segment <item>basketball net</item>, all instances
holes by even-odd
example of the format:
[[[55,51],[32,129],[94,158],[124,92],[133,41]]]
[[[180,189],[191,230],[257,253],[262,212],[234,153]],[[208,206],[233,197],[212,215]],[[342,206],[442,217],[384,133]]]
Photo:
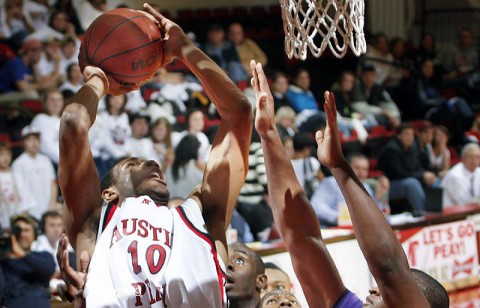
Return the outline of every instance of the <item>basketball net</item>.
[[[338,58],[341,58],[348,52],[348,45],[356,56],[366,52],[366,44],[363,30],[364,24],[364,0],[279,0],[282,10],[282,17],[284,25],[285,39],[285,52],[290,59],[293,57],[297,59],[305,60],[307,56],[307,47],[315,57],[319,57],[328,46],[333,54]]]

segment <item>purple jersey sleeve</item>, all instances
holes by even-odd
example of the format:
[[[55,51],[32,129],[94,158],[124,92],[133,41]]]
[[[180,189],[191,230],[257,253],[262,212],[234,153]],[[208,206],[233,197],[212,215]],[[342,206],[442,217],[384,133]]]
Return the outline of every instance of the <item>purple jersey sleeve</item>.
[[[350,291],[347,288],[343,293],[342,295],[333,306],[333,308],[361,308],[363,305],[362,301],[354,294]]]

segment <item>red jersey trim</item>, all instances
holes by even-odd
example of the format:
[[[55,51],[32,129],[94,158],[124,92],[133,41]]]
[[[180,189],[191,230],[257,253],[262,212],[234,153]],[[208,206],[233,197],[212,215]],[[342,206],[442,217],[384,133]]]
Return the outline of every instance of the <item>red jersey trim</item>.
[[[118,207],[116,205],[109,203],[105,212],[103,223],[102,222],[102,227],[101,231],[102,233],[110,221]]]
[[[190,229],[198,236],[205,241],[210,245],[214,263],[216,268],[219,288],[221,295],[223,304],[225,301],[224,294],[225,296],[224,287],[224,282],[226,278],[226,274],[223,271],[218,260],[218,256],[215,244],[213,240],[209,234],[201,231],[197,229],[194,225],[188,218],[182,206],[179,206],[175,208],[181,218],[189,229]]]

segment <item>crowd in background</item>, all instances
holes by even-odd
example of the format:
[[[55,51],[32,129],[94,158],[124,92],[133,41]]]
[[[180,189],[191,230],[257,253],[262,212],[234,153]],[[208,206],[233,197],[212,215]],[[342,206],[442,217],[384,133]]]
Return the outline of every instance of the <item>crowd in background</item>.
[[[409,211],[416,217],[428,213],[430,200],[440,194],[440,202],[446,207],[480,201],[480,119],[477,115],[480,85],[478,49],[474,42],[474,33],[468,28],[457,29],[458,39],[449,50],[437,50],[433,34],[425,33],[418,45],[380,33],[371,36],[367,51],[352,70],[336,71],[337,81],[328,87],[335,95],[344,150],[355,172],[378,205],[385,213]],[[83,33],[94,18],[107,9],[104,0],[83,1],[77,8],[68,0],[57,0],[53,6],[42,0],[6,0],[0,9],[0,134],[5,142],[0,143],[0,222],[2,230],[13,230],[12,217],[27,224],[33,220],[19,216],[27,213],[46,231],[46,222],[62,216],[63,204],[56,177],[59,155],[59,123],[64,103],[82,86],[83,80],[77,57]],[[102,99],[97,117],[90,133],[90,142],[100,177],[119,159],[129,156],[158,161],[165,173],[172,199],[184,199],[201,180],[219,117],[199,83],[179,62],[160,69],[140,90],[120,96],[107,95]],[[266,68],[274,98],[277,126],[299,181],[303,186],[323,227],[337,226],[344,201],[336,182],[315,156],[314,132],[324,127],[326,119],[322,99],[312,87],[312,71],[301,63],[279,70],[279,63],[271,63],[259,43],[246,36],[242,23],[232,22],[226,27],[214,22],[204,29],[206,40],[197,44],[226,71],[255,105],[253,91],[249,86],[251,75],[249,60],[254,59]],[[263,155],[259,138],[254,131],[250,150],[248,175],[232,220],[232,228],[236,229],[239,242],[264,241],[278,238],[269,204]],[[40,239],[22,249],[55,251],[60,232],[54,232],[42,245]],[[60,276],[53,271],[49,275],[57,280]]]

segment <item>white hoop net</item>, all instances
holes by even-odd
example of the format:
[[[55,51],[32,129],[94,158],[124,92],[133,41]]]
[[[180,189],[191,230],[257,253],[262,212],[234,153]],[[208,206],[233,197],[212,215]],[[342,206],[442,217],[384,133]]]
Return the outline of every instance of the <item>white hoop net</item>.
[[[305,60],[307,56],[307,46],[314,57],[319,57],[328,46],[333,54],[338,58],[341,58],[348,52],[348,45],[356,56],[366,52],[366,44],[363,30],[364,24],[364,0],[280,0],[285,36],[285,51],[288,57]]]

